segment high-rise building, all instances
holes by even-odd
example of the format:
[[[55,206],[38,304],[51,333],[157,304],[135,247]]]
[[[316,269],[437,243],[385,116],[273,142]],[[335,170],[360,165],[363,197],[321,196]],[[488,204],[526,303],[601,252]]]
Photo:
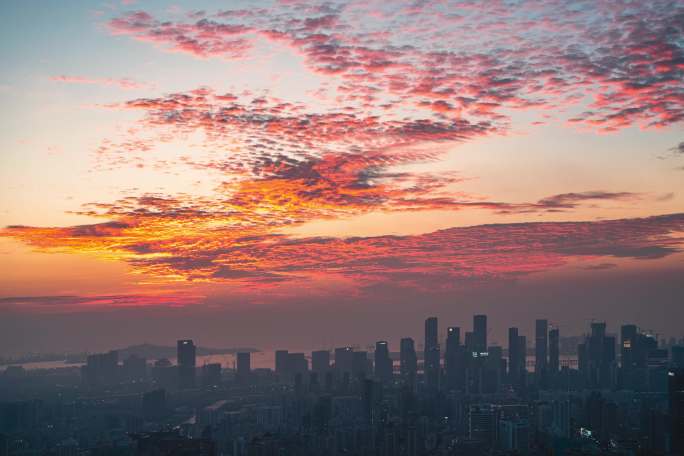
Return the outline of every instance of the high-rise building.
[[[460,327],[448,327],[447,330],[446,347],[446,351],[449,352],[451,348],[456,349],[461,345],[460,334]]]
[[[85,385],[89,387],[94,388],[116,384],[119,378],[118,351],[114,350],[107,353],[88,355],[86,363],[81,369],[82,379]]]
[[[519,331],[517,327],[512,327],[508,329],[508,365],[509,373],[512,373],[515,369],[518,356],[518,352],[517,351],[518,347],[518,343]]]
[[[591,325],[591,333],[585,342],[578,347],[578,354],[579,368],[586,386],[592,388],[612,388],[614,376],[615,354],[615,337],[606,335],[606,322],[593,322]]]
[[[487,319],[486,315],[475,315],[473,318],[473,332],[466,332],[465,336],[466,352],[465,392],[470,393],[479,394],[483,392],[485,367],[485,362],[488,355],[487,350]]]
[[[519,335],[518,328],[512,327],[514,328],[509,328],[508,355],[508,360],[509,382],[512,386],[518,390],[520,390],[525,387],[526,369],[526,338]]]
[[[547,384],[548,349],[548,321],[545,319],[537,319],[535,323],[535,377],[538,388],[546,388]]]
[[[448,327],[447,332],[445,358],[446,388],[450,390],[461,390],[463,386],[465,371],[465,350],[460,341],[460,327]]]
[[[673,367],[684,368],[684,345],[676,345],[671,347],[671,363]]]
[[[468,428],[469,436],[472,440],[483,443],[490,443],[496,440],[498,421],[497,409],[491,404],[474,404],[469,406],[468,413]]]
[[[365,379],[363,382],[363,392],[362,396],[363,406],[363,411],[367,422],[371,423],[376,420],[377,409],[381,402],[382,396],[382,387],[380,383],[370,379]]]
[[[554,381],[560,369],[560,336],[558,328],[552,328],[549,332],[549,356],[548,371],[552,381]]]
[[[366,351],[354,351],[352,354],[352,374],[354,378],[359,379],[365,379],[369,372],[369,363],[367,353]]]
[[[425,320],[425,333],[424,358],[424,372],[427,389],[436,390],[439,388],[440,360],[440,352],[438,338],[438,319],[435,317],[431,317]]]
[[[293,380],[298,374],[303,380],[307,375],[309,366],[308,365],[308,361],[306,358],[304,353],[288,353],[288,358],[287,369],[288,375],[292,376]]]
[[[438,346],[438,319],[435,317],[430,317],[425,320],[425,346],[426,350],[432,347]]]
[[[402,338],[400,342],[400,372],[403,380],[410,388],[414,388],[417,372],[417,358],[414,341],[412,338]]]
[[[321,378],[330,370],[330,352],[327,350],[320,350],[316,351],[313,351],[311,356],[312,362],[312,372],[318,373]]]
[[[188,388],[194,388],[196,383],[195,381],[196,375],[196,348],[192,340],[177,340],[178,384],[179,388],[183,389]]]
[[[287,377],[288,354],[288,350],[276,350],[275,353],[275,373],[283,380]]]
[[[622,388],[640,391],[648,390],[648,361],[649,355],[653,350],[657,349],[657,344],[655,339],[649,335],[643,334],[636,325],[629,324],[621,326],[620,355],[620,385]]]
[[[500,346],[489,346],[485,356],[483,356],[482,365],[483,370],[482,375],[481,392],[490,394],[497,393],[500,389],[501,382],[504,369],[503,351]]]
[[[236,381],[241,384],[245,384],[249,383],[251,372],[251,353],[247,352],[237,352],[237,358]]]
[[[376,379],[383,383],[390,383],[392,380],[393,368],[387,341],[378,341],[375,346],[374,359],[374,370]]]
[[[210,363],[202,366],[202,383],[204,387],[208,387],[217,386],[221,384],[221,363]]]
[[[466,331],[464,335],[464,345],[466,349],[469,353],[471,353],[475,351],[475,340],[474,335],[472,331]]]
[[[177,361],[179,366],[188,366],[196,367],[196,348],[192,340],[177,340]]]
[[[475,315],[473,318],[473,351],[482,352],[486,352],[488,346],[487,343],[487,315]]]
[[[502,450],[515,452],[515,454],[527,454],[529,450],[529,437],[530,431],[528,419],[515,417],[516,418],[508,418],[500,420],[499,425],[499,430],[498,434],[499,446]]]
[[[636,360],[634,355],[637,348],[638,341],[637,340],[638,331],[636,325],[630,324],[621,326],[621,357],[620,362],[624,373],[630,371],[636,367]]]
[[[132,354],[123,361],[122,372],[125,380],[135,382],[144,381],[147,377],[147,360],[134,354]]]
[[[672,454],[684,454],[684,369],[678,368],[669,369],[668,376],[668,385],[669,413],[671,421],[671,430]]]
[[[526,336],[519,336],[519,350],[522,355],[520,361],[523,380],[525,387],[527,384],[527,377],[528,373],[527,368],[527,363],[528,345]]]
[[[352,370],[354,354],[353,356],[354,349],[348,346],[346,347],[335,348],[334,354],[335,362],[334,364],[336,373],[340,376],[347,374],[351,374]]]

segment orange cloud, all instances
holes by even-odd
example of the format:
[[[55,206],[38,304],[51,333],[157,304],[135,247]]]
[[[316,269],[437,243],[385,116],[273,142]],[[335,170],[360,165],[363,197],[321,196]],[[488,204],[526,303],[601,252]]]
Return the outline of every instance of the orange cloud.
[[[561,266],[574,258],[596,259],[605,257],[643,259],[662,258],[679,251],[684,241],[684,213],[640,219],[588,222],[555,222],[495,225],[455,228],[415,236],[387,236],[343,239],[321,238],[290,239],[273,230],[290,222],[275,216],[268,222],[255,223],[239,216],[199,214],[171,205],[169,200],[147,201],[147,209],[121,218],[131,221],[64,228],[9,227],[1,234],[17,238],[43,251],[63,251],[89,254],[126,261],[137,272],[168,280],[248,283],[254,286],[280,284],[314,275],[340,276],[353,281],[360,288],[386,282],[423,289],[453,287],[464,281],[486,283],[491,280],[508,279]]]

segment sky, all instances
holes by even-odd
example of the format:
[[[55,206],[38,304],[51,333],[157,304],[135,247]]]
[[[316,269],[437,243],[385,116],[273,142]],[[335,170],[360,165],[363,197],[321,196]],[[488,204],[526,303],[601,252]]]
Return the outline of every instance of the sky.
[[[227,2],[87,1],[44,2],[11,0],[0,3],[0,124],[0,352],[98,350],[139,342],[172,343],[178,338],[193,338],[204,346],[314,347],[421,336],[422,320],[431,314],[440,317],[442,326],[470,327],[472,313],[489,314],[492,340],[504,343],[508,325],[530,332],[535,318],[547,318],[566,335],[583,333],[592,319],[608,320],[612,332],[628,321],[664,336],[683,336],[684,304],[684,4],[677,1],[344,1],[316,2],[296,0]]]

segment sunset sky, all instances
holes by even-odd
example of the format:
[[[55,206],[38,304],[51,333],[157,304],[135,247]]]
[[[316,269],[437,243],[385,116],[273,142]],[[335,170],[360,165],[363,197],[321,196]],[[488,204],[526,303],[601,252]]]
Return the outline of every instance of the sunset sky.
[[[472,313],[489,313],[494,340],[504,341],[503,330],[513,324],[529,330],[535,318],[549,318],[566,334],[580,334],[592,318],[607,319],[612,332],[628,320],[666,336],[681,336],[684,305],[684,4],[679,1],[336,1],[321,3],[300,0],[207,2],[89,1],[12,1],[0,4],[0,123],[0,354],[57,350],[100,349],[145,341],[169,343],[186,336],[206,346],[309,347],[420,335],[422,319],[432,313],[448,324],[469,328]]]

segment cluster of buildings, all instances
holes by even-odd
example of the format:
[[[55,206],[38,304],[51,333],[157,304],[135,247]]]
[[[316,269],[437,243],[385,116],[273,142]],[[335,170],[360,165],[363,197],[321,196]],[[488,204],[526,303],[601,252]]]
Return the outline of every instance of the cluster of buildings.
[[[276,350],[273,368],[252,368],[251,352],[237,353],[234,369],[215,363],[198,365],[194,341],[178,340],[175,364],[167,359],[149,361],[132,355],[120,362],[116,351],[89,356],[84,367],[58,376],[59,384],[36,380],[37,375],[15,369],[6,371],[0,382],[0,456],[44,454],[65,455],[140,455],[183,454],[247,456],[255,455],[530,455],[563,454],[669,455],[684,454],[684,346],[675,344],[665,345],[633,325],[622,326],[619,336],[608,333],[605,322],[591,322],[590,332],[575,346],[575,353],[567,353],[558,330],[545,320],[536,320],[533,344],[516,328],[509,328],[507,347],[489,343],[487,316],[475,315],[470,332],[452,325],[440,336],[438,318],[426,318],[422,351],[413,338],[402,338],[396,353],[387,341],[379,341],[368,351],[348,346],[305,353]],[[6,400],[12,392],[22,400]]]

